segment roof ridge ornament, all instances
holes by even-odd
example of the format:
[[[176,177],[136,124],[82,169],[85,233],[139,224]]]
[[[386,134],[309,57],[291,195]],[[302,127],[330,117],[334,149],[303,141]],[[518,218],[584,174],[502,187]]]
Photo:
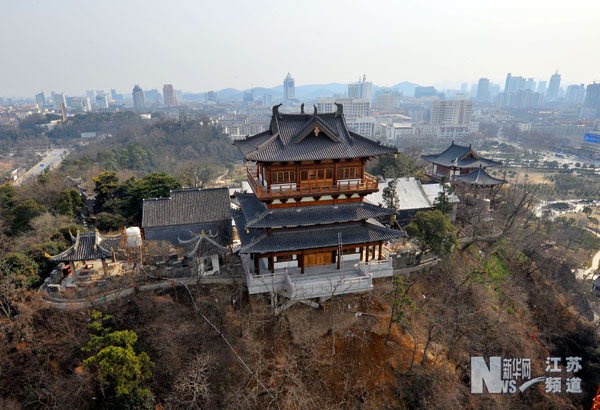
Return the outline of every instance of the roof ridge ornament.
[[[314,107],[314,112],[313,114],[315,118],[316,116],[317,118],[318,113],[317,106],[316,104],[312,106]]]
[[[280,104],[274,105],[272,108],[273,116],[279,118],[281,118],[281,113],[279,111],[279,107],[284,104],[281,103]]]
[[[301,105],[301,114],[304,114],[305,112],[304,108],[305,104],[303,102]]]
[[[343,115],[343,104],[336,102],[335,103],[335,104],[337,108],[335,115],[335,116],[339,116]]]

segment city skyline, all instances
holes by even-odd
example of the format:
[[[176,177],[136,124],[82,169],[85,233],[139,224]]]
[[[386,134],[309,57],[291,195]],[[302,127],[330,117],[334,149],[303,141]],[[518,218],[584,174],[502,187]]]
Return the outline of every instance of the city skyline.
[[[404,80],[423,85],[474,83],[482,76],[500,84],[508,71],[547,81],[558,67],[563,84],[591,83],[600,80],[596,67],[600,65],[600,56],[593,52],[600,30],[593,20],[600,10],[600,5],[574,1],[569,4],[541,2],[518,3],[520,12],[515,15],[507,2],[486,4],[465,1],[460,3],[426,2],[407,8],[392,2],[378,3],[368,8],[352,2],[305,3],[301,8],[266,2],[238,2],[234,5],[202,4],[181,0],[168,4],[160,1],[84,3],[65,0],[37,4],[34,12],[24,1],[2,4],[0,32],[5,39],[4,50],[13,63],[0,66],[0,94],[7,96],[33,96],[41,90],[78,94],[87,89],[117,89],[123,93],[137,83],[143,88],[159,88],[167,82],[190,92],[203,92],[231,87],[242,90],[256,86],[271,87],[280,83],[286,72],[291,71],[297,85],[334,82],[350,83],[365,72],[374,85],[389,86]],[[543,9],[544,19],[538,18]],[[160,29],[166,22],[168,29]]]

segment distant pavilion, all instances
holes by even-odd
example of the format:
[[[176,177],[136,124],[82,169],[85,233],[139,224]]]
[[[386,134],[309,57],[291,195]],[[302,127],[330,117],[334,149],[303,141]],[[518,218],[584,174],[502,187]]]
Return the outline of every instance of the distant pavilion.
[[[501,162],[485,158],[473,151],[471,145],[466,146],[455,144],[453,140],[452,143],[443,153],[428,155],[424,155],[421,157],[433,165],[432,173],[428,174],[433,180],[440,181],[445,178],[450,182],[461,182],[472,186],[489,187],[503,184],[507,181],[490,176],[486,171],[486,168],[500,166]]]

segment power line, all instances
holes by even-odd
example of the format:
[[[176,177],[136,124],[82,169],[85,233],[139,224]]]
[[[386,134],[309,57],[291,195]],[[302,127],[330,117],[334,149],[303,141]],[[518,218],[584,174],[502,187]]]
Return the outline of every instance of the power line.
[[[191,299],[194,308],[202,317],[222,338],[237,358],[242,364],[245,368],[254,378],[257,382],[273,400],[278,409],[280,408],[277,401],[275,397],[266,387],[244,361],[222,332],[202,313],[197,305],[193,296],[187,284],[182,281],[175,279],[171,279],[184,287],[188,293]],[[149,274],[144,271],[145,275],[151,278],[161,280],[165,278],[157,277]]]

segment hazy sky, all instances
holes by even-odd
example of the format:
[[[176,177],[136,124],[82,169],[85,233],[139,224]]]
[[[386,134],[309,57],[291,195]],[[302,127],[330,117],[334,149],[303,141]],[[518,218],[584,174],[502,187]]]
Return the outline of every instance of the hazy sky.
[[[280,84],[287,72],[291,72],[297,85],[318,83],[355,81],[363,73],[377,85],[391,85],[405,80],[425,85],[455,82],[476,82],[479,77],[488,77],[503,84],[506,73],[547,80],[557,67],[565,83],[600,81],[600,1],[474,0],[351,1],[303,0],[298,1],[214,0],[0,0],[0,96],[31,96],[39,90],[83,94],[86,89],[115,89],[128,94],[136,82],[144,89],[161,88],[164,83],[173,83],[176,89],[197,92],[228,87],[244,89],[252,85],[269,87]]]

